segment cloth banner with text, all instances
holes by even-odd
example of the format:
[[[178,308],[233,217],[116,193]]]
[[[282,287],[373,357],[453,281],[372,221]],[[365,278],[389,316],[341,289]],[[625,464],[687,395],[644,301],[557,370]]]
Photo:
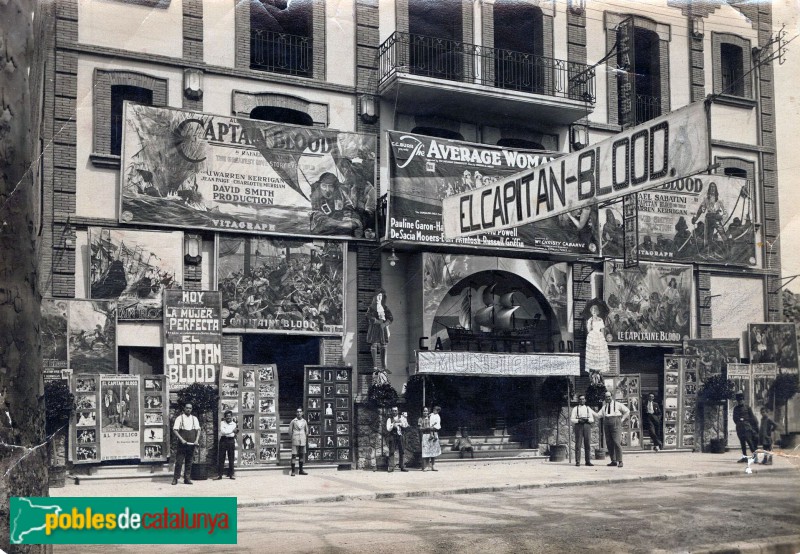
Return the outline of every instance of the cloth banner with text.
[[[549,161],[561,154],[518,150],[399,132],[389,130],[388,135],[392,156],[390,164],[391,191],[386,226],[386,239],[434,244],[445,243],[585,254],[597,253],[597,209],[593,207],[564,214],[559,217],[501,232],[451,240],[445,239],[442,218],[442,201],[445,197],[478,188],[515,173]]]
[[[295,235],[375,238],[376,189],[375,184],[376,136],[316,127],[303,127],[228,116],[218,116],[183,110],[126,103],[124,107],[120,221],[126,223],[223,231]]]
[[[320,335],[341,335],[344,329],[345,263],[344,243],[337,241],[315,241],[226,236],[218,236],[217,249],[217,285],[222,295],[224,328],[229,332],[254,332]]]

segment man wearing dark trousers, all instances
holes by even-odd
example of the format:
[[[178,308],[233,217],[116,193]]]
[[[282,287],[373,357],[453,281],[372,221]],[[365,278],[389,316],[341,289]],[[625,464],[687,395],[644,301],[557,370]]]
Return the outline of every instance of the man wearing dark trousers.
[[[658,404],[655,400],[655,397],[653,393],[649,394],[644,406],[644,414],[646,429],[653,443],[653,449],[657,452],[663,448],[663,443],[659,437],[658,431],[660,427],[661,412]]]
[[[171,485],[177,485],[179,479],[181,474],[181,467],[185,464],[183,475],[185,484],[192,485],[191,472],[194,450],[199,437],[200,424],[196,416],[192,415],[192,411],[193,407],[191,403],[186,403],[183,409],[183,413],[178,416],[175,421],[173,427],[173,431],[176,437],[179,441],[176,448],[176,456],[173,480]]]
[[[229,463],[229,470],[228,475],[230,479],[235,479],[234,472],[234,459],[236,440],[236,435],[239,431],[237,423],[233,419],[233,413],[230,409],[224,412],[224,419],[220,424],[219,430],[220,436],[218,450],[218,475],[214,480],[221,480],[223,476],[225,459],[227,456]]]
[[[401,415],[397,407],[392,407],[390,416],[387,420],[386,429],[389,434],[388,440],[389,452],[389,458],[387,472],[394,472],[394,455],[397,450],[399,457],[399,464],[401,472],[408,472],[404,465],[404,430],[409,426],[405,414]]]
[[[606,392],[604,404],[601,407],[600,411],[595,413],[603,420],[603,430],[606,441],[606,445],[612,461],[607,465],[614,466],[623,467],[621,440],[621,435],[622,425],[624,421],[629,415],[630,411],[625,404],[614,400],[610,392]]]
[[[743,464],[747,459],[747,450],[746,446],[749,446],[751,453],[755,453],[756,447],[755,435],[759,426],[758,421],[752,409],[744,403],[744,393],[740,391],[736,393],[736,398],[737,404],[733,410],[733,419],[735,423],[737,436],[739,437],[742,454],[742,458],[738,461]]]
[[[581,442],[583,442],[585,457],[585,466],[592,466],[590,452],[591,430],[594,419],[594,411],[586,405],[586,399],[585,395],[581,395],[577,398],[579,403],[572,411],[570,419],[574,426],[575,442],[575,465],[579,467],[580,465]]]

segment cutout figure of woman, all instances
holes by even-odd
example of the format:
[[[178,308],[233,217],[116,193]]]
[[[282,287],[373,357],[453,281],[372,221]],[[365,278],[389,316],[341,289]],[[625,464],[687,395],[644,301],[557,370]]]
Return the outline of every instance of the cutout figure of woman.
[[[374,373],[373,380],[377,382],[389,382],[385,374],[389,373],[387,365],[387,347],[390,335],[389,326],[393,321],[393,316],[386,303],[386,293],[384,289],[378,289],[375,294],[366,314],[368,321],[367,341],[371,346]]]
[[[594,299],[588,303],[587,307],[589,314],[586,323],[587,328],[586,349],[586,355],[585,359],[586,367],[590,372],[591,384],[602,384],[601,374],[605,373],[609,371],[609,353],[605,333],[604,317],[608,315],[608,308],[602,300],[598,299]]]

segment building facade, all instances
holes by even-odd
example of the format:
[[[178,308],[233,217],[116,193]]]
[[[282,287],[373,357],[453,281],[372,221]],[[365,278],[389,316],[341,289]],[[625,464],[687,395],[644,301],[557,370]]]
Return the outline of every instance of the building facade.
[[[44,134],[51,147],[43,154],[41,291],[53,303],[117,299],[114,330],[104,326],[90,339],[96,320],[66,347],[70,357],[50,365],[84,373],[160,375],[167,364],[160,290],[222,291],[221,365],[275,364],[280,382],[280,421],[287,424],[296,406],[308,400],[305,366],[353,367],[350,383],[357,403],[365,397],[375,368],[367,316],[376,289],[384,288],[393,319],[386,349],[390,383],[400,392],[413,376],[450,363],[450,370],[426,378],[427,390],[443,405],[447,435],[468,427],[474,435],[524,425],[542,414],[536,398],[542,382],[533,370],[477,377],[467,369],[487,362],[478,353],[498,355],[497,367],[557,364],[572,355],[580,366],[586,343],[585,307],[592,298],[603,298],[610,309],[607,325],[611,380],[636,376],[636,395],[668,396],[664,357],[682,353],[686,339],[739,339],[734,361],[751,358],[748,324],[780,321],[780,259],[772,66],[761,61],[773,27],[769,3],[666,0],[639,5],[599,1],[407,0],[295,1],[59,0],[50,7],[54,41],[48,46]],[[472,240],[452,240],[442,235],[441,199],[592,146],[629,129],[706,99],[710,122],[710,177],[687,177],[638,195],[638,235],[621,202],[606,202],[538,224]],[[229,150],[257,152],[253,170],[236,177],[237,166],[170,157],[168,149],[193,138],[220,142],[227,132]],[[286,227],[242,223],[286,184],[308,203]],[[294,248],[301,269],[315,275],[339,263],[324,284],[311,278],[306,291],[286,283]],[[350,202],[358,217],[353,225],[307,226],[308,208],[342,222]],[[107,365],[81,359],[81,349],[97,354],[101,333],[115,335]],[[375,445],[355,427],[355,462],[370,464]],[[129,278],[119,290],[103,288],[110,266],[121,261]],[[312,141],[326,139],[339,145],[331,163],[316,159]],[[327,208],[320,195],[327,172],[344,193]],[[625,240],[636,240],[638,267],[626,269]],[[170,122],[198,120],[199,135],[180,134]],[[309,143],[279,145],[268,137],[296,132]],[[239,214],[241,225],[212,223],[218,213]],[[163,144],[140,138],[158,130],[167,125]],[[217,204],[195,202],[197,194],[212,190]],[[575,388],[584,390],[590,378],[582,367]],[[537,425],[530,438],[545,442],[547,430]],[[336,281],[327,304],[316,294]],[[196,172],[192,186],[178,168]],[[262,323],[236,323],[236,313]],[[633,179],[641,167],[630,161]]]

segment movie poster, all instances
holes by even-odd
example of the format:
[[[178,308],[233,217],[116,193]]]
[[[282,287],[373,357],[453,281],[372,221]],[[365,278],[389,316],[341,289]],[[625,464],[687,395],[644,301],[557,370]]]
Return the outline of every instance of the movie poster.
[[[723,373],[728,363],[738,363],[740,359],[740,339],[690,339],[683,342],[683,355],[696,357],[698,361],[698,379],[702,385],[709,377]]]
[[[90,269],[90,297],[95,299],[117,300],[117,320],[161,320],[163,311],[162,290],[181,288],[183,271],[183,232],[163,232],[89,227]]]
[[[219,235],[217,245],[217,288],[222,293],[224,327],[231,332],[265,332],[316,335],[342,335],[344,327],[344,294],[345,260],[344,243],[331,241],[286,240]]]
[[[164,371],[172,391],[180,390],[193,383],[202,383],[215,384],[222,362],[222,349],[221,294],[217,291],[194,291],[166,290],[164,296]]]
[[[100,441],[102,445],[100,461],[110,460],[139,459],[141,455],[140,443],[141,437],[140,384],[140,377],[135,375],[120,375],[108,376],[100,375],[99,380],[99,405],[96,409],[100,416]]]
[[[798,369],[798,357],[796,331],[794,323],[751,323],[748,330],[750,358],[750,362],[754,364],[763,363],[775,363],[780,371],[789,371],[797,373]]]
[[[170,450],[169,442],[171,431],[169,424],[169,416],[168,409],[169,403],[166,376],[162,375],[149,375],[142,376],[143,386],[143,393],[140,397],[140,410],[143,419],[141,453],[141,461],[166,461]]]
[[[277,367],[273,364],[268,365],[254,365],[224,366],[220,377],[220,393],[219,416],[222,420],[226,411],[231,410],[240,432],[236,433],[235,465],[239,467],[261,464],[278,463],[280,455],[280,427],[278,403],[279,393]]]
[[[308,462],[339,463],[354,462],[353,411],[352,368],[333,366],[305,366],[304,397],[305,413],[309,427],[307,449],[308,447]]]
[[[598,254],[597,237],[597,209],[592,207],[500,232],[450,240],[443,238],[442,200],[446,197],[487,185],[501,178],[552,160],[558,153],[524,151],[398,132],[388,131],[392,156],[390,171],[391,188],[386,228],[386,239],[424,243],[448,243],[520,249],[524,248],[552,252],[566,252],[582,254]]]
[[[566,263],[553,263],[524,259],[427,253],[423,253],[422,260],[423,327],[425,335],[429,337],[429,349],[488,351],[493,345],[498,351],[515,352],[537,352],[570,351],[572,336],[569,330],[570,318],[567,308],[568,292],[571,288],[571,270]]]
[[[640,263],[637,267],[625,269],[612,262],[605,265],[604,296],[610,311],[606,323],[606,330],[612,343],[678,343],[690,336],[692,285],[692,267],[650,263]]]
[[[774,407],[769,404],[768,397],[768,392],[778,373],[778,369],[775,363],[758,363],[751,364],[752,380],[752,391],[753,397],[752,408],[757,415],[762,407],[767,407],[770,411]]]
[[[638,254],[640,259],[648,260],[720,263],[747,266],[755,266],[755,227],[753,223],[752,183],[743,179],[717,175],[699,175],[678,180],[638,193],[638,231],[639,235]],[[623,254],[624,225],[622,215],[622,202],[618,201],[599,210],[601,249],[603,256],[621,258]]]
[[[40,330],[43,364],[45,370],[51,369],[55,370],[68,368],[68,300],[42,299],[41,306],[41,316]]]
[[[316,127],[295,126],[249,119],[126,103],[124,110],[120,221],[124,223],[209,229],[220,231],[375,239],[376,187],[376,136]]]
[[[68,300],[69,318],[69,367],[76,373],[112,374],[117,372],[116,361],[116,302],[110,301],[78,300]]]

